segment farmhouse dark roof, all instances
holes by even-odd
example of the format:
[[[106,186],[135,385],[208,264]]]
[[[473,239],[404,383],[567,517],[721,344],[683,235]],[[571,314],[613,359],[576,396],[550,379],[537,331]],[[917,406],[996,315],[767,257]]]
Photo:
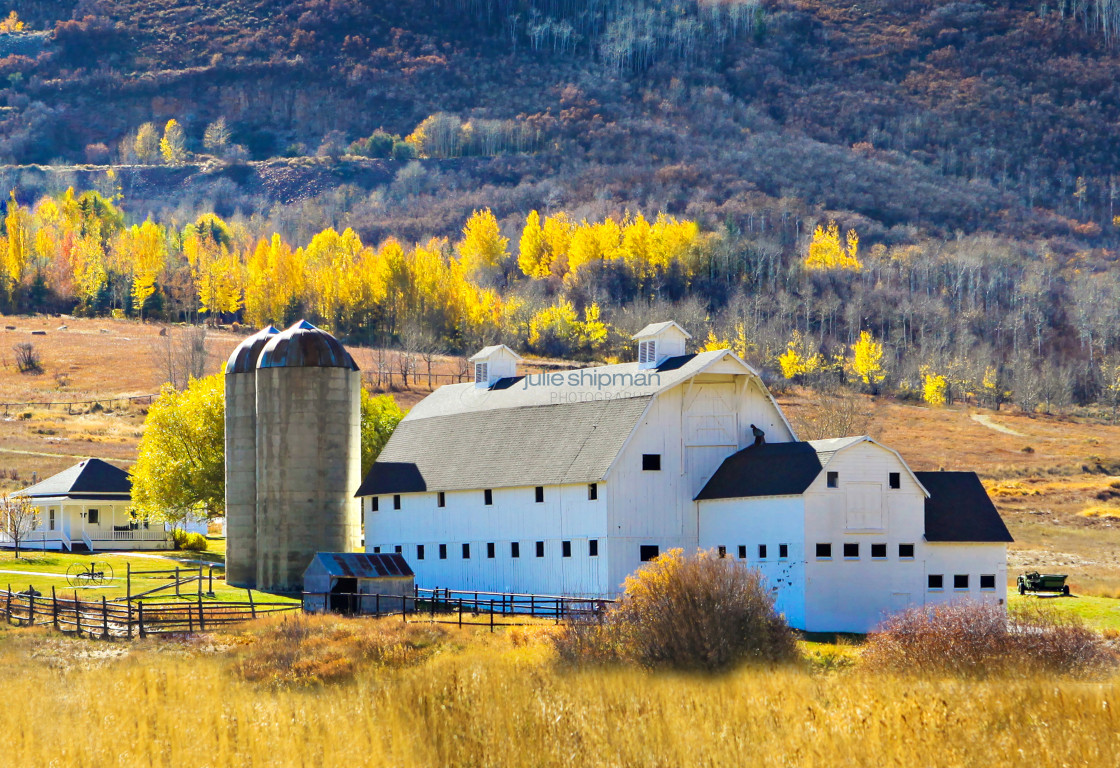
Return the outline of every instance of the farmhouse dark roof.
[[[245,339],[235,349],[226,363],[225,374],[247,373],[255,370],[261,351],[271,338],[280,332],[274,327],[270,325]]]
[[[552,405],[503,408],[402,420],[356,494],[362,496],[415,492],[596,482],[602,479],[641,417],[650,398],[646,396]]]
[[[925,501],[925,539],[930,542],[1013,542],[1012,537],[975,472],[916,472],[916,476],[931,494]]]
[[[77,464],[30,487],[19,491],[16,495],[35,498],[50,497],[65,497],[75,499],[129,500],[131,496],[131,481],[127,472],[97,458],[91,458]]]
[[[807,489],[836,451],[867,438],[854,437],[803,442],[769,443],[758,446],[750,446],[729,456],[720,466],[697,496],[696,500],[786,495],[799,495]]]
[[[257,364],[257,368],[302,367],[336,367],[358,370],[357,366],[342,344],[333,336],[309,323],[304,319],[280,333],[272,336],[261,351]]]
[[[322,568],[331,576],[363,579],[393,577],[410,577],[415,574],[401,555],[394,553],[378,554],[356,553],[318,553],[305,573]]]

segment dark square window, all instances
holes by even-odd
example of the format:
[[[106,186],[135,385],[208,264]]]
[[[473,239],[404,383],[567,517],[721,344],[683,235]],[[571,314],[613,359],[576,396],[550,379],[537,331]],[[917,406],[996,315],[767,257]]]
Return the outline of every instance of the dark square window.
[[[984,574],[980,576],[980,588],[983,590],[994,590],[996,586],[996,578],[994,574]]]
[[[544,500],[544,488],[541,486],[537,486],[535,489],[535,503],[542,503]]]
[[[718,557],[722,559],[727,557],[727,550],[726,546],[719,546],[717,549]]]
[[[661,468],[661,454],[643,454],[642,459],[642,469],[645,471],[659,471]]]
[[[445,507],[446,501],[445,496],[445,492],[441,491],[437,493],[437,506],[441,508]]]
[[[379,497],[375,496],[371,498],[371,511],[375,512],[379,511]]]
[[[831,558],[832,554],[832,547],[830,543],[816,543],[816,558]]]
[[[535,545],[536,558],[543,558],[545,550],[545,545],[544,541],[537,541]]]
[[[643,562],[648,562],[653,560],[659,556],[659,549],[658,545],[640,545],[640,560]]]
[[[767,555],[767,545],[761,543],[758,547],[758,555],[759,559],[766,559]]]
[[[738,545],[738,555],[739,559],[746,559],[747,555],[746,553],[747,549],[746,545]]]
[[[782,560],[788,558],[788,544],[779,544],[779,556]]]
[[[403,549],[402,545],[396,545],[395,548],[395,553],[400,554],[402,553]]]
[[[929,574],[927,578],[927,582],[929,590],[938,590],[943,589],[943,584],[944,582],[943,575],[937,574]]]
[[[572,548],[571,547],[571,541],[562,541],[562,557],[568,558],[571,557]]]
[[[376,554],[380,554],[381,550],[381,546],[375,546],[373,549],[373,553]]]
[[[491,559],[495,558],[495,543],[491,542],[492,543],[487,543],[487,558]]]
[[[510,549],[510,554],[511,558],[519,558],[520,549],[519,542],[511,542]]]
[[[401,498],[400,494],[395,494],[393,497],[393,506],[394,510],[401,510]]]
[[[845,558],[859,558],[859,543],[843,543],[843,553]]]
[[[470,559],[470,543],[462,543],[462,559]]]
[[[589,557],[597,557],[599,553],[598,548],[598,540],[589,540]]]
[[[899,544],[898,553],[899,558],[914,558],[915,554],[914,544]]]
[[[954,589],[969,589],[969,576],[958,574],[954,576],[954,584],[953,582]]]
[[[417,560],[425,560],[425,549],[424,545],[420,544],[421,545],[417,545]]]
[[[493,505],[493,494],[491,489],[484,489],[484,505]]]
[[[447,544],[439,544],[439,559],[443,560],[447,558]]]
[[[871,546],[871,557],[877,559],[885,559],[887,556],[887,545],[884,543],[873,543]]]
[[[889,472],[889,487],[892,489],[898,489],[901,487],[900,472]]]
[[[99,524],[99,509],[88,509],[88,522],[95,525]]]
[[[590,483],[588,486],[588,500],[597,500],[597,483]]]
[[[829,471],[826,476],[827,482],[827,487],[832,488],[838,488],[838,472],[834,471]]]

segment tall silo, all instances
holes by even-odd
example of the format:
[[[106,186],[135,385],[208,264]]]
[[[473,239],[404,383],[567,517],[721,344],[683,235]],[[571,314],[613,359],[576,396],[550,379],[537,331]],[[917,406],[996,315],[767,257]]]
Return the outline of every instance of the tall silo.
[[[353,497],[360,483],[360,376],[353,360],[340,341],[303,320],[270,339],[258,359],[256,379],[257,554],[257,587],[264,590],[289,591],[301,589],[303,572],[317,552],[355,552],[360,546],[360,502]]]
[[[270,338],[279,332],[270,325],[243,341],[232,353],[225,367],[225,490],[227,541],[227,583],[245,587],[255,587],[256,574],[256,366],[260,353]]]

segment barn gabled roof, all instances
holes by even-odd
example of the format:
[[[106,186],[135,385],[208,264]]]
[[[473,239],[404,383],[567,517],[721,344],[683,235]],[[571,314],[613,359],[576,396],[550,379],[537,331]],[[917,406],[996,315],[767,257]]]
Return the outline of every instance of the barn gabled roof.
[[[1012,537],[977,475],[973,472],[938,472],[916,472],[920,480],[931,493],[925,503],[925,537],[928,542],[955,542],[990,543],[1013,542]]]
[[[131,481],[127,472],[97,458],[90,458],[79,463],[32,486],[17,492],[13,495],[35,498],[57,497],[80,499],[131,500]]]

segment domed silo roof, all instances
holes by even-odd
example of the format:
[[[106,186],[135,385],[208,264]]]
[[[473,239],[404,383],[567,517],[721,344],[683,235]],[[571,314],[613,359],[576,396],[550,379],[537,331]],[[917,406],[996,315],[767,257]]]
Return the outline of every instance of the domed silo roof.
[[[237,346],[227,361],[225,370],[226,374],[251,372],[255,369],[260,353],[271,337],[279,333],[275,327],[268,325],[263,329],[245,339],[242,343]]]
[[[301,320],[286,330],[272,337],[263,348],[257,363],[257,368],[306,367],[330,367],[345,368],[358,371],[357,365],[341,343],[332,335],[312,325],[305,320]]]

